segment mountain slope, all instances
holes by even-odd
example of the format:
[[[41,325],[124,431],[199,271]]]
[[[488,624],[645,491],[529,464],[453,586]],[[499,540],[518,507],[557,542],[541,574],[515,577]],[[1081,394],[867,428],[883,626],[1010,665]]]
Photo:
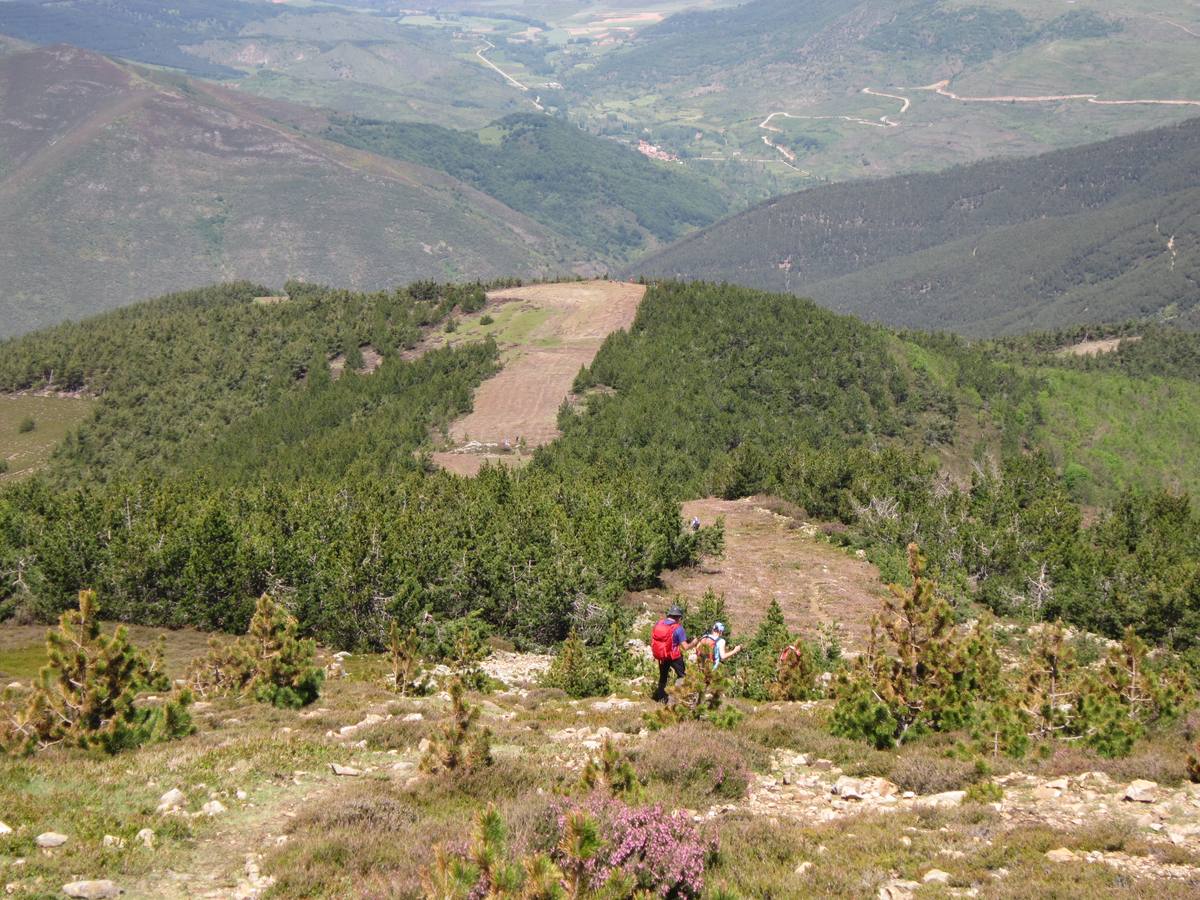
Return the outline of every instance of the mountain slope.
[[[1024,160],[986,162],[937,173],[823,187],[779,198],[692,235],[639,265],[636,271],[650,276],[729,280],[757,287],[798,292],[836,309],[907,327],[947,328],[973,334],[1000,333],[1188,310],[1196,302],[1200,273],[1200,192],[1194,188],[1194,173],[1200,166],[1200,119],[1182,124]]]
[[[290,276],[374,288],[422,277],[453,278],[548,271],[581,254],[542,226],[456,179],[416,166],[303,135],[280,125],[268,103],[219,88],[145,72],[87,51],[56,46],[0,57],[0,118],[10,125],[0,132],[0,278],[8,289],[0,303],[0,336],[120,305],[136,298],[222,279],[243,277],[276,285]]]
[[[116,3],[103,0],[74,0],[66,4],[48,0],[14,0],[0,4],[0,31],[36,44],[70,43],[109,54],[153,64],[182,68],[197,74],[213,76],[238,74],[234,69],[206,61],[185,52],[181,46],[215,36],[234,35],[244,25],[256,19],[277,14],[278,8],[268,4],[254,4],[233,0],[206,0],[173,6],[152,0],[124,0]]]
[[[476,135],[430,124],[396,123],[355,119],[334,121],[325,135],[348,145],[439,169],[476,187],[585,246],[602,259],[627,258],[632,252],[680,237],[691,227],[707,225],[728,211],[725,202],[710,184],[678,167],[654,162],[622,145],[590,135],[575,126],[544,115],[531,113],[505,117]]]

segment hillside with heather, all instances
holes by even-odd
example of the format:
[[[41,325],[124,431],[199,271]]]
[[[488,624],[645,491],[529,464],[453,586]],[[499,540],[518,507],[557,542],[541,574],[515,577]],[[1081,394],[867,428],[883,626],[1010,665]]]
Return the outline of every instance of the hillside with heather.
[[[1180,125],[1024,160],[987,162],[943,172],[829,186],[778,198],[691,236],[637,266],[647,276],[722,280],[810,296],[837,310],[904,327],[948,329],[974,335],[1051,329],[1082,322],[1113,321],[1159,315],[1189,317],[1195,304],[1199,242],[1195,230],[1197,196],[1191,175],[1200,160],[1200,119]]]

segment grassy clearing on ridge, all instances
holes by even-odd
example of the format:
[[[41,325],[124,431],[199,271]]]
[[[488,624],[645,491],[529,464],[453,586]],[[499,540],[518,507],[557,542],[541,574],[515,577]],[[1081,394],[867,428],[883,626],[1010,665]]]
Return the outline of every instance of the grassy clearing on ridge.
[[[82,423],[92,411],[94,405],[88,400],[52,396],[10,395],[0,397],[0,482],[28,475],[45,464],[56,446],[72,429]],[[22,423],[33,419],[35,426],[32,430],[21,432]],[[3,463],[7,463],[7,472],[3,471]]]

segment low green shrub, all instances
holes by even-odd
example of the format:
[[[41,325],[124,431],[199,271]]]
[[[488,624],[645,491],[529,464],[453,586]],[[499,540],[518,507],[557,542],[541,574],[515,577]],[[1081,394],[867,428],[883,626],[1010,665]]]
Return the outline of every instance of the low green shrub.
[[[653,734],[642,743],[636,752],[635,766],[639,775],[648,783],[659,783],[670,786],[673,794],[685,805],[698,804],[715,799],[739,799],[745,796],[749,786],[752,767],[765,767],[767,754],[761,749],[735,735],[704,722],[684,722]]]

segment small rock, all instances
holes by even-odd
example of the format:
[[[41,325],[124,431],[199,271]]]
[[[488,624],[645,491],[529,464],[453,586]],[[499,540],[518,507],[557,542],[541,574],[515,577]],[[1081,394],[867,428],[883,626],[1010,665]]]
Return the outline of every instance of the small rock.
[[[950,874],[942,870],[934,868],[925,873],[922,878],[922,883],[929,884],[935,883],[940,884],[948,884],[951,878]]]
[[[904,880],[894,880],[881,887],[877,895],[878,900],[912,900],[915,891],[921,888],[921,884],[917,882]]]
[[[68,840],[68,836],[55,832],[45,832],[37,836],[35,840],[37,846],[44,849],[51,849],[59,847],[65,844]]]
[[[840,776],[831,789],[832,793],[847,800],[859,800],[863,799],[865,791],[859,780],[846,776]]]
[[[418,745],[418,751],[423,754],[428,753],[433,744],[429,738],[422,738]]]
[[[794,871],[794,874],[799,877],[805,876],[815,865],[812,861],[803,861],[798,865]]]
[[[204,804],[201,808],[201,813],[207,816],[216,816],[227,812],[227,809],[221,801],[214,799]]]
[[[1137,779],[1130,783],[1124,792],[1123,800],[1132,802],[1153,803],[1156,799],[1158,786],[1155,782],[1143,779]]]
[[[123,892],[110,880],[88,880],[74,882],[63,885],[62,890],[68,897],[84,900],[102,900],[119,896]]]
[[[353,777],[361,776],[363,774],[361,770],[350,766],[345,766],[335,763],[330,763],[331,769],[334,775],[338,776]]]
[[[401,721],[410,722],[422,721],[425,718],[422,712],[417,711],[405,715]]]
[[[136,834],[136,840],[149,849],[153,849],[155,844],[155,834],[153,830],[149,828],[143,828]]]
[[[125,842],[123,838],[113,835],[107,834],[102,837],[102,847],[118,849],[125,847]]]
[[[161,796],[156,812],[161,813],[168,812],[177,809],[184,804],[186,798],[183,792],[177,788],[173,788]]]
[[[239,788],[236,792],[236,799],[240,801],[244,801],[249,797],[246,791]]]
[[[1053,800],[1061,796],[1062,791],[1048,785],[1044,785],[1033,788],[1032,795],[1033,799],[1042,802]]]
[[[1077,859],[1076,854],[1068,848],[1061,847],[1056,849],[1046,852],[1045,856],[1049,861],[1060,863],[1071,862]]]
[[[912,845],[912,839],[907,836],[902,836],[900,839],[900,844],[906,848],[910,848]]]
[[[12,828],[5,823],[0,820],[0,837],[10,835],[14,833]]]
[[[1045,786],[1049,788],[1061,791],[1068,791],[1070,787],[1069,778],[1064,777],[1048,781]]]
[[[966,795],[965,791],[959,790],[957,791],[949,791],[927,796],[920,799],[919,803],[922,805],[937,808],[943,808],[961,805]]]

